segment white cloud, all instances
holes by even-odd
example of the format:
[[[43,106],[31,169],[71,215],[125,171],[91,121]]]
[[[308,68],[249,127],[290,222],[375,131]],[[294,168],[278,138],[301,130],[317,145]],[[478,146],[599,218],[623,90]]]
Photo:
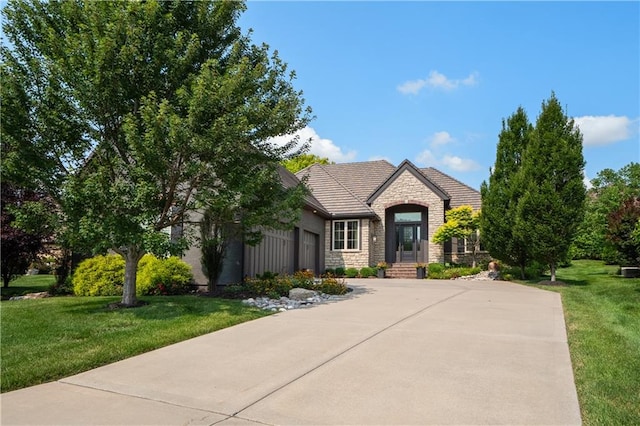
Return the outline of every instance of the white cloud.
[[[469,159],[465,159],[455,156],[445,155],[442,160],[442,163],[453,170],[463,172],[479,170],[481,166],[473,160]]]
[[[448,91],[451,90],[456,89],[462,85],[465,86],[473,86],[477,84],[478,80],[478,73],[474,72],[465,78],[461,79],[451,79],[436,70],[432,70],[426,79],[411,80],[402,84],[397,87],[398,91],[404,94],[417,94],[426,86],[436,89],[440,89]]]
[[[310,141],[310,146],[309,153],[328,158],[328,159],[337,163],[353,161],[357,155],[356,151],[352,150],[345,152],[330,139],[321,138],[312,127],[307,126],[292,135],[280,136],[271,139],[268,141],[274,143],[277,145],[282,146],[290,141],[297,136],[301,144],[306,141]]]
[[[442,132],[437,132],[432,135],[429,140],[432,147],[435,146],[445,145],[455,141],[455,140],[449,133],[445,131],[440,131]]]
[[[412,81],[408,81],[397,87],[398,91],[404,94],[411,94],[416,95],[426,84],[426,80],[414,80]]]
[[[608,145],[617,142],[626,140],[631,137],[631,128],[632,120],[625,116],[618,116],[610,115],[608,116],[586,116],[574,118],[575,124],[579,127],[583,137],[583,142],[585,146],[595,146]]]
[[[590,179],[584,173],[583,178],[583,182],[586,189],[588,190],[593,188],[593,185]]]
[[[429,150],[426,150],[417,155],[417,163],[424,166],[437,166],[439,162],[438,161],[435,155]]]
[[[469,159],[464,159],[457,156],[445,155],[441,158],[439,158],[430,150],[426,150],[417,155],[416,161],[418,165],[429,167],[427,166],[437,167],[443,166],[455,171],[462,172],[475,171],[481,169],[480,165],[473,160]]]

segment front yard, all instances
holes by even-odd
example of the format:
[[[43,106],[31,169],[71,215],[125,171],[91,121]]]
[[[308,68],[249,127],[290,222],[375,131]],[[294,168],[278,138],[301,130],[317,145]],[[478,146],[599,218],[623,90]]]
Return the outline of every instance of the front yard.
[[[3,301],[1,305],[1,391],[4,392],[55,380],[146,352],[164,346],[268,315],[265,311],[244,307],[240,301],[191,296],[157,296],[140,298],[151,303],[142,307],[133,309],[107,310],[107,304],[118,301],[120,297],[58,297],[34,300]]]
[[[51,381],[190,338],[267,315],[264,311],[244,307],[240,301],[190,296],[142,297],[152,303],[141,308],[110,311],[106,307],[108,303],[119,301],[119,297],[60,297],[36,300],[3,301],[1,305],[1,362],[2,392]],[[561,293],[577,390],[585,425],[640,424],[640,279],[624,279],[614,274],[617,268],[595,261],[574,261],[572,266],[558,270],[558,279],[568,283],[566,287],[538,286],[547,290]],[[15,292],[21,294],[27,291],[46,291],[38,276],[14,283]],[[535,285],[536,280],[525,284]]]

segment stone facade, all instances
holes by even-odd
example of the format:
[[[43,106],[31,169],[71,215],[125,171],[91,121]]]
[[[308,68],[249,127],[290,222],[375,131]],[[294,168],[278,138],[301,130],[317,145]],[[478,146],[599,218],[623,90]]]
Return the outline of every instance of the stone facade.
[[[371,244],[370,221],[367,217],[359,219],[360,239],[360,246],[359,250],[333,250],[332,243],[333,234],[332,229],[333,221],[329,220],[325,221],[325,246],[327,249],[325,255],[325,260],[326,268],[347,267],[361,268],[367,266],[371,266],[369,251]]]
[[[428,226],[427,235],[423,234],[424,244],[427,249],[427,259],[421,259],[425,262],[431,262],[444,263],[444,257],[443,246],[431,242],[434,233],[444,222],[444,201],[408,170],[404,170],[386,189],[386,190],[375,199],[371,207],[380,218],[385,218],[385,213],[388,208],[402,204],[422,206],[428,208]],[[373,264],[385,259],[385,243],[384,221],[377,224],[376,232],[377,240],[372,261]]]

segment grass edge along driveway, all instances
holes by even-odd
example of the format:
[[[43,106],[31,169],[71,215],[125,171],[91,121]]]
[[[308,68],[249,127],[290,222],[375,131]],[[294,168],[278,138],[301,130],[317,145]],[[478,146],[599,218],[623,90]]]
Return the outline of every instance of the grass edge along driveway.
[[[0,304],[1,314],[0,334],[1,340],[1,391],[5,392],[56,380],[191,338],[265,316],[271,313],[241,305],[241,301],[192,296],[159,296],[140,298],[150,304],[139,308],[111,310],[107,309],[107,304],[119,301],[120,297],[58,297],[34,300],[4,301]]]
[[[583,423],[587,425],[640,425],[640,279],[626,279],[616,275],[617,266],[609,266],[600,261],[586,260],[575,260],[570,267],[558,269],[558,280],[568,283],[566,287],[536,286],[544,289],[561,293],[570,352]]]

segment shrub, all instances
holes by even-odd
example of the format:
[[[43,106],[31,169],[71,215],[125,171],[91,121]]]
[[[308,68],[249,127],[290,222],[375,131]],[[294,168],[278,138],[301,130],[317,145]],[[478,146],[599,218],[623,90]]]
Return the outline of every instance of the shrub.
[[[343,267],[339,267],[335,268],[335,276],[338,277],[343,277],[345,274],[345,268]]]
[[[72,282],[71,277],[67,277],[63,283],[59,283],[57,282],[48,287],[48,293],[53,296],[62,295],[70,295],[74,293],[73,285]]]
[[[289,292],[293,287],[293,282],[291,278],[285,276],[280,278],[277,274],[266,273],[258,276],[256,278],[245,281],[244,285],[248,294],[252,296],[267,296],[271,298],[278,298],[282,296],[288,296]]]
[[[124,279],[124,273],[125,261],[120,255],[100,255],[85,260],[80,263],[73,275],[72,281],[74,294],[80,296],[103,296],[122,295]]]
[[[324,274],[326,276],[335,276],[336,274],[335,269],[331,268],[326,268]]]
[[[445,266],[439,263],[429,263],[427,269],[427,277],[433,279],[442,279],[441,275],[444,270],[445,270]]]
[[[357,277],[359,272],[358,269],[354,268],[347,268],[345,271],[345,276],[348,278],[353,278]]]
[[[312,289],[314,285],[314,276],[312,271],[304,270],[306,271],[298,271],[294,273],[292,280],[292,287],[295,287],[308,289]]]
[[[176,257],[170,257],[166,259],[159,259],[150,254],[146,254],[139,262],[136,283],[136,291],[138,295],[175,295],[188,293],[189,285],[193,279],[191,268],[188,264]]]
[[[348,293],[348,288],[345,284],[343,280],[338,280],[335,278],[326,278],[314,289],[326,294],[333,295],[342,295]]]
[[[363,267],[360,271],[360,276],[363,278],[367,278],[371,276],[375,276],[376,274],[376,270],[375,268],[367,267]]]

